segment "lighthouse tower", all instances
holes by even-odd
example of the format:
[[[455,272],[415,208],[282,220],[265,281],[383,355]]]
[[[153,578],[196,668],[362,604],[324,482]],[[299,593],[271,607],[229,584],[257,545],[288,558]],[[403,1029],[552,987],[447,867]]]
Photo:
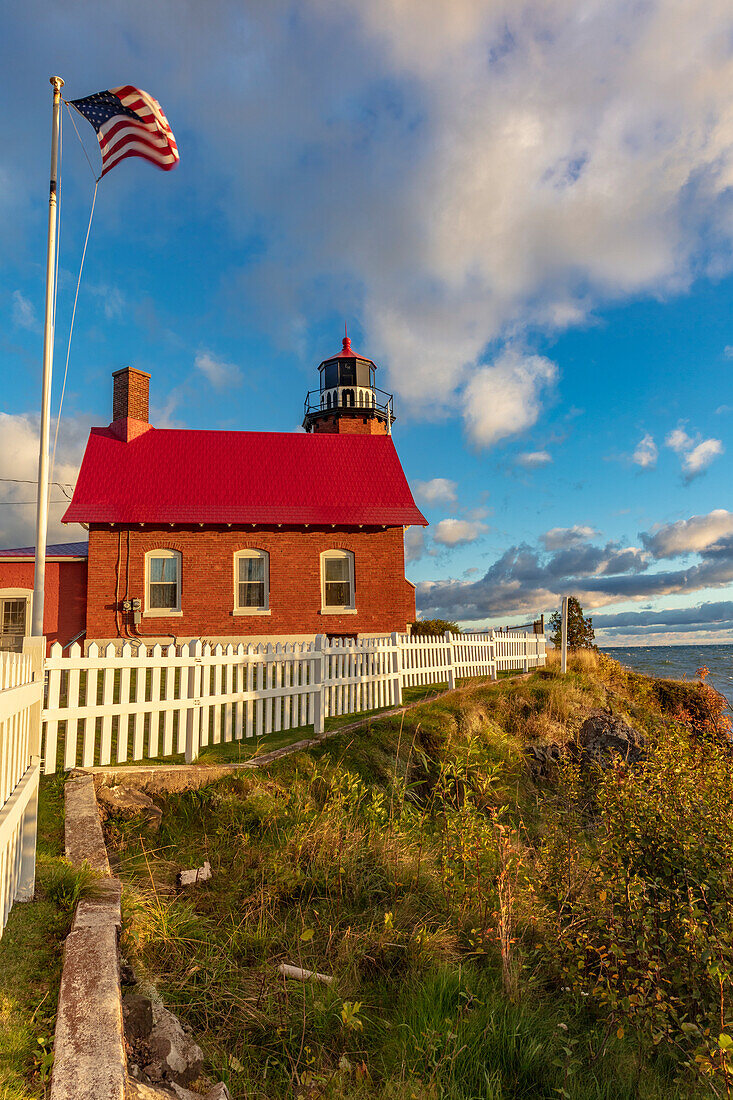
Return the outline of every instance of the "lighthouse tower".
[[[374,378],[377,367],[374,362],[354,352],[346,328],[341,350],[337,355],[322,362],[319,367],[320,385],[318,390],[309,391],[305,399],[303,426],[306,431],[315,433],[389,435],[394,420],[393,396],[375,387]]]

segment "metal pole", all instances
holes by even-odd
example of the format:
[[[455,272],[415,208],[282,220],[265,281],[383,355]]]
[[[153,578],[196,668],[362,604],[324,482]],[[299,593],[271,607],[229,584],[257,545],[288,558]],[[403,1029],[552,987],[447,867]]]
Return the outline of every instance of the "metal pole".
[[[53,359],[55,285],[55,265],[57,238],[57,181],[58,155],[63,79],[57,76],[49,79],[53,87],[52,131],[47,250],[42,393],[40,431],[34,584],[32,623],[32,636],[43,636],[45,571],[49,491],[48,478],[52,367]]]
[[[561,673],[565,674],[567,670],[567,646],[568,624],[568,607],[569,597],[565,596],[562,599],[561,624]]]

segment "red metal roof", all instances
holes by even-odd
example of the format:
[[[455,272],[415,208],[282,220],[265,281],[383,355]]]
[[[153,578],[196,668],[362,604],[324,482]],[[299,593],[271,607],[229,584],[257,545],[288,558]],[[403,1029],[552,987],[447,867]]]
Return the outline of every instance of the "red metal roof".
[[[345,357],[351,358],[355,357],[371,363],[374,365],[373,361],[357,352],[352,349],[350,339],[347,332],[342,340],[342,349],[338,354],[323,362],[331,361],[330,359]]]
[[[48,544],[46,548],[46,560],[66,559],[71,560],[84,559],[88,558],[88,542],[75,542],[63,544]],[[29,547],[0,549],[0,560],[13,559],[31,560],[35,558],[35,546]]]
[[[92,428],[72,501],[63,518],[64,522],[109,523],[153,523],[367,525],[403,526],[428,524],[414,502],[390,436],[173,430],[153,428],[127,443],[117,438],[109,428]]]

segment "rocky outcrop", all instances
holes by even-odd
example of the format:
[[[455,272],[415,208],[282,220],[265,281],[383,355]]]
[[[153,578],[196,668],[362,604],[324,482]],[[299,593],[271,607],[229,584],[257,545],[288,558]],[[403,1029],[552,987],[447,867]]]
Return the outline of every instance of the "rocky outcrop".
[[[121,785],[113,786],[101,785],[97,791],[97,801],[106,816],[113,813],[124,818],[133,818],[141,816],[146,820],[148,829],[155,831],[159,828],[162,818],[162,811],[150,797],[142,791],[134,788]]]
[[[575,741],[565,745],[555,743],[530,745],[525,750],[527,765],[534,779],[548,778],[562,759],[577,760],[583,766],[595,766],[606,770],[618,756],[627,764],[635,764],[643,761],[646,755],[646,737],[622,719],[600,709],[590,714],[583,724]]]
[[[138,1079],[154,1084],[158,1083],[188,1085],[194,1082],[200,1075],[203,1065],[203,1052],[179,1020],[160,1003],[136,994],[128,994],[123,1000],[123,1012],[125,1035],[128,1045],[130,1066],[137,1066],[140,1071]]]
[[[603,768],[608,767],[615,757],[619,757],[629,764],[637,763],[644,759],[646,754],[646,737],[619,718],[602,711],[596,711],[585,720],[578,736],[578,750],[584,762],[593,763]]]

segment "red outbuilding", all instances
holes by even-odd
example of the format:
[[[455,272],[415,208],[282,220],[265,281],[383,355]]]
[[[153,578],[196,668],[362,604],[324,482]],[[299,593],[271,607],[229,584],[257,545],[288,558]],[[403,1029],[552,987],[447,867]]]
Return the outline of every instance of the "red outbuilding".
[[[44,611],[44,631],[48,646],[58,641],[65,646],[74,641],[83,639],[86,627],[87,574],[87,542],[47,546]],[[0,550],[0,650],[21,651],[24,637],[30,634],[31,625],[35,556],[35,547],[25,547],[17,549]]]
[[[91,431],[73,498],[63,520],[89,526],[85,608],[86,642],[128,639],[183,642],[192,638],[221,641],[306,640],[317,634],[360,636],[406,630],[415,618],[415,587],[404,577],[404,528],[427,523],[414,502],[392,441],[393,398],[374,387],[375,364],[354,352],[346,336],[340,353],[320,365],[320,387],[306,396],[302,434],[156,429],[148,420],[149,375],[131,367],[115,372],[112,424]],[[59,573],[59,600],[45,598],[52,608],[77,607],[80,601]],[[62,610],[48,632],[66,644]]]

